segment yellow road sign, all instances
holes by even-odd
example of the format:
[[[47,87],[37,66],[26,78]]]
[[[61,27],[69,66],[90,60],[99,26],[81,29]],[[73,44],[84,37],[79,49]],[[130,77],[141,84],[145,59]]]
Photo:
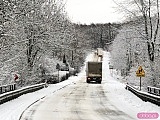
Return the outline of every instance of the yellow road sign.
[[[136,72],[136,76],[139,77],[145,77],[145,72],[142,67],[143,66],[139,66],[138,70]]]

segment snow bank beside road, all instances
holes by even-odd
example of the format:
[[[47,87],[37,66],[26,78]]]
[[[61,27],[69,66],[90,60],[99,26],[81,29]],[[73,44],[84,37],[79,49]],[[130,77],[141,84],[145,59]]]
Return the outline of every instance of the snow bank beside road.
[[[26,94],[19,97],[18,98],[0,105],[0,114],[1,118],[0,119],[3,120],[18,120],[22,112],[29,106],[36,101],[39,100],[44,97],[48,96],[61,89],[71,84],[74,84],[74,81],[75,83],[78,77],[74,76],[75,77],[70,77],[69,80],[67,80],[57,84],[53,84],[48,87],[35,92]]]
[[[1,116],[0,120],[18,120],[20,117],[23,111],[29,106],[42,98],[49,96],[52,94],[53,94],[57,91],[69,85],[74,84],[80,79],[85,76],[85,67],[83,67],[82,70],[82,72],[77,75],[79,76],[75,76],[69,77],[69,79],[62,82],[56,84],[52,84],[48,86],[48,87],[35,92],[26,94],[19,97],[15,99],[0,105],[0,118]],[[89,57],[93,55],[89,55],[86,60],[91,59],[91,57]],[[62,75],[67,72],[64,72],[60,73]]]
[[[119,82],[119,80],[115,79],[111,76],[108,63],[109,63],[109,53],[105,53],[104,55],[103,70],[103,79],[107,79],[105,80],[107,81],[103,87],[107,97],[108,97],[111,102],[112,103],[118,108],[126,113],[131,114],[131,116],[135,116],[135,119],[138,119],[137,116],[138,113],[142,112],[146,112],[153,113],[155,112],[160,114],[160,107],[156,105],[149,102],[145,102],[143,101],[139,98],[129,91],[125,89],[125,84]]]

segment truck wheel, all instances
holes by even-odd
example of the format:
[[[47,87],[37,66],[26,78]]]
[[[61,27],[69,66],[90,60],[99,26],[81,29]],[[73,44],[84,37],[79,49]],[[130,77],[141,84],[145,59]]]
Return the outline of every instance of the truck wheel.
[[[101,81],[98,81],[99,84],[101,84]]]
[[[90,83],[90,81],[88,80],[85,82]]]

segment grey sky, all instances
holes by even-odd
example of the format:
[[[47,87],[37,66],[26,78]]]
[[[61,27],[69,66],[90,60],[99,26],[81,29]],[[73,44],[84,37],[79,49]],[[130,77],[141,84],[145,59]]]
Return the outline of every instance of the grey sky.
[[[66,6],[66,10],[69,16],[72,21],[72,22],[79,23],[84,23],[88,24],[93,23],[97,23],[120,22],[124,19],[122,14],[119,12],[118,12],[116,8],[118,6],[111,0],[67,0]]]

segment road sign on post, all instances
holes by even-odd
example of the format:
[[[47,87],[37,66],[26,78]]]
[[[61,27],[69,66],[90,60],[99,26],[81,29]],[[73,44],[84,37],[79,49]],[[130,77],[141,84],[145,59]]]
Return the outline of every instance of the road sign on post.
[[[138,70],[136,72],[137,77],[145,77],[145,73],[142,67],[143,66],[139,66]]]
[[[143,66],[139,66],[138,70],[136,72],[136,76],[139,77],[140,77],[140,91],[141,89],[141,77],[145,77],[145,72],[142,67]]]

